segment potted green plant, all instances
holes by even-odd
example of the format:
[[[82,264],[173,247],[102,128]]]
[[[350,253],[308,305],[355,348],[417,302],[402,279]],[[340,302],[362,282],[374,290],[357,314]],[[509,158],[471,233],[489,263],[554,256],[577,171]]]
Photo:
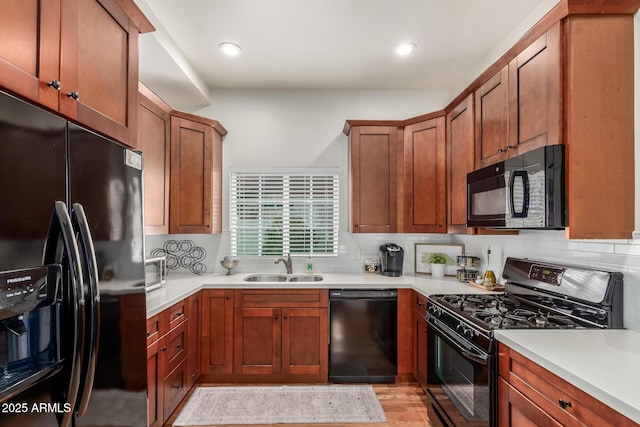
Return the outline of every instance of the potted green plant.
[[[445,255],[440,253],[435,253],[430,255],[429,260],[431,267],[431,273],[432,277],[439,278],[443,278],[445,274],[445,267],[447,260]]]

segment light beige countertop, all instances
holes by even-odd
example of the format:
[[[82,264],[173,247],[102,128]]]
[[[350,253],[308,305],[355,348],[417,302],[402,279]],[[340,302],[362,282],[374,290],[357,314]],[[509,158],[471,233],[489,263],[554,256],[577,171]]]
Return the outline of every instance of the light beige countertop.
[[[526,330],[503,329],[495,331],[495,337],[509,347],[606,404],[635,422],[640,424],[640,393],[638,389],[640,382],[640,333],[623,329],[595,330]]]
[[[323,281],[309,282],[245,282],[244,278],[253,273],[239,273],[231,275],[221,274],[210,274],[199,276],[191,274],[174,274],[170,273],[164,287],[150,291],[147,295],[147,317],[151,317],[183,299],[203,289],[322,289],[344,288],[365,289],[382,289],[386,288],[397,289],[408,288],[413,289],[426,296],[432,294],[488,293],[488,292],[460,282],[454,276],[447,276],[443,279],[434,279],[429,276],[404,275],[396,278],[384,276],[378,274],[356,273],[316,273],[323,277]]]

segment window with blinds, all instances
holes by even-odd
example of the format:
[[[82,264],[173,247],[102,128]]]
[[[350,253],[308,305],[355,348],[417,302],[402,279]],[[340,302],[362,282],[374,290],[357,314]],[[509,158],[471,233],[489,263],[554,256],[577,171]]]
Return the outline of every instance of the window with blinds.
[[[230,186],[230,236],[232,256],[278,256],[288,253],[292,255],[338,256],[339,199],[338,188],[338,173],[307,173],[301,174],[232,172]]]

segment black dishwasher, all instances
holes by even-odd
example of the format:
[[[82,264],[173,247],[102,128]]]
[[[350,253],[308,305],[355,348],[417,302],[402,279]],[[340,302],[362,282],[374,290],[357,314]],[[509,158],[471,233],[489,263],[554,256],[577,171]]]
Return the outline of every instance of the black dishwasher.
[[[394,383],[397,372],[397,290],[335,289],[330,291],[329,381],[333,383]]]

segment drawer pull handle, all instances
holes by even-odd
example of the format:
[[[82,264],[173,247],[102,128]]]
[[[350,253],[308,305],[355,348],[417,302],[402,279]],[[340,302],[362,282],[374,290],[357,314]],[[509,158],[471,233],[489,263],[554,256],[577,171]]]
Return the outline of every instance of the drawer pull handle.
[[[559,399],[559,405],[564,409],[566,409],[568,407],[572,407],[572,405],[570,401],[566,401],[562,399]]]
[[[147,338],[150,337],[151,334],[148,330],[146,334]]]
[[[164,352],[165,351],[167,350],[167,347],[165,346],[164,346],[159,349]]]
[[[61,89],[61,85],[60,81],[56,80],[52,80],[52,81],[47,82],[47,86],[50,87],[54,88],[55,90],[60,91]]]
[[[176,349],[181,349],[182,347],[182,345],[180,344],[176,344]]]
[[[175,386],[171,386],[176,389],[180,389],[183,387],[180,385],[173,385]]]
[[[177,312],[175,316],[175,318],[177,318],[183,316],[184,313],[182,312]]]

